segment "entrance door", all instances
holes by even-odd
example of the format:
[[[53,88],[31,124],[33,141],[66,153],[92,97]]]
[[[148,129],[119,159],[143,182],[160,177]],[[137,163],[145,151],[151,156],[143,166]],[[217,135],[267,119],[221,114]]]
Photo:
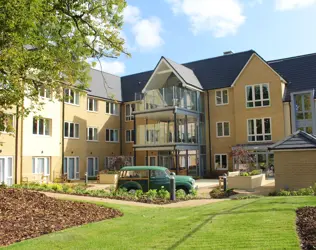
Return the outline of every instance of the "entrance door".
[[[157,166],[157,157],[155,156],[149,156],[149,166]]]
[[[0,157],[0,184],[4,184],[9,185],[9,186],[13,184],[13,158],[11,157]]]
[[[64,160],[64,171],[66,175],[67,173],[67,179],[71,180],[75,179],[79,179],[79,157],[65,157]]]
[[[98,173],[98,158],[96,157],[88,157],[87,169],[88,175],[89,177],[93,177],[97,175]]]

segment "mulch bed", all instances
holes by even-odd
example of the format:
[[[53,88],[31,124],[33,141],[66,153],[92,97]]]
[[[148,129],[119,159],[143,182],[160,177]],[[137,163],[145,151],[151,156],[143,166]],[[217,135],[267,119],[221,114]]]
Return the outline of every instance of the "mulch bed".
[[[71,227],[117,217],[124,215],[119,211],[114,209],[87,203],[59,200],[54,198],[48,197],[44,194],[37,192],[19,189],[0,188],[0,246],[5,246],[17,242],[53,232],[62,230]]]
[[[307,250],[316,249],[316,207],[306,207],[302,208],[298,208],[296,212],[297,216],[297,220],[296,224],[297,226],[297,230],[301,240],[301,247],[303,250]]]

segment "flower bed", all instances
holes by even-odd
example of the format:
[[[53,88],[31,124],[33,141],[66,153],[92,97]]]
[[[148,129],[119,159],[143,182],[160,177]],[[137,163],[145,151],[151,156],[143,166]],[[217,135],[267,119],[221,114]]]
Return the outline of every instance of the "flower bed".
[[[53,232],[58,231],[71,227],[117,217],[124,215],[118,210],[93,204],[87,203],[59,200],[54,198],[48,197],[44,194],[22,189],[0,188],[0,226],[0,246],[5,246],[17,242]]]
[[[197,195],[197,190],[192,190],[190,194],[186,195],[186,193],[182,190],[178,190],[176,193],[176,200],[171,202],[170,198],[170,194],[167,190],[163,189],[159,190],[150,190],[145,193],[138,189],[135,193],[130,193],[123,189],[117,189],[119,190],[112,189],[108,191],[102,189],[100,190],[88,190],[86,186],[82,185],[73,185],[53,183],[51,184],[46,184],[31,183],[27,184],[22,184],[24,185],[17,184],[11,187],[16,188],[28,189],[37,191],[50,192],[61,193],[73,195],[80,195],[85,196],[98,197],[121,200],[140,202],[144,203],[159,204],[165,204],[187,200],[196,199]]]
[[[270,193],[269,192],[269,196],[312,196],[316,195],[316,182],[312,187],[306,188],[302,188],[298,190],[291,191],[287,190],[281,190],[277,192],[277,191]]]
[[[301,247],[303,250],[316,249],[316,207],[305,207],[303,208],[299,208],[296,212],[297,216],[297,220],[296,224],[297,226],[297,230],[301,240]]]

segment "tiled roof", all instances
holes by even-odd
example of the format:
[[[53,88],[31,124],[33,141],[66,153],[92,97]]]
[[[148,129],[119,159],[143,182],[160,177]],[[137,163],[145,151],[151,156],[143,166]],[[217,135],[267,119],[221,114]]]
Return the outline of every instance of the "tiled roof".
[[[243,52],[236,53],[192,62],[183,64],[187,68],[192,70],[202,86],[204,90],[229,87],[234,81],[238,75],[250,58],[252,54],[257,52],[251,50]],[[124,101],[134,101],[134,92],[141,92],[143,88],[146,84],[150,77],[153,71],[148,71],[140,73],[122,77],[121,79],[122,83],[122,92]]]
[[[89,90],[88,95],[107,99],[114,99],[118,101],[122,101],[121,82],[120,77],[107,73],[99,71],[100,70],[91,69],[90,71],[91,81],[89,85]]]
[[[270,61],[268,63],[271,67],[283,77],[285,78],[288,83],[286,89],[285,95],[284,97],[284,101],[290,101],[290,93],[300,91],[311,90],[316,88],[316,53],[311,54],[294,57],[276,60]]]
[[[184,79],[188,83],[197,87],[201,86],[205,90],[230,87],[250,58],[255,53],[259,56],[254,50],[241,52],[202,60],[181,64],[176,63],[169,59],[166,59]],[[305,55],[271,61],[267,62],[276,72],[288,82],[285,92],[284,101],[290,101],[290,92],[309,90],[316,88],[316,53]],[[153,71],[148,71],[126,76],[120,77],[105,73],[103,73],[106,77],[109,88],[107,93],[104,86],[101,71],[91,70],[92,81],[90,85],[91,95],[106,98],[110,95],[114,94],[114,99],[121,101],[135,101],[135,93],[140,93],[153,73]]]
[[[271,150],[285,150],[304,149],[316,149],[316,137],[307,133],[303,131],[298,131],[283,140],[276,143],[270,147],[268,148]]]

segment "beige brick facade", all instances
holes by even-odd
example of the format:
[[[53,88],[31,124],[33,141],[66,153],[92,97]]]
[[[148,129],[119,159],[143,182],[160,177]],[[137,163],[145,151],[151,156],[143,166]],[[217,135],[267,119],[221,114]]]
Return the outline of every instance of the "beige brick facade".
[[[301,151],[297,150],[295,151],[275,151],[275,180],[276,190],[285,189],[295,190],[311,186],[316,182],[316,150],[309,150]]]

